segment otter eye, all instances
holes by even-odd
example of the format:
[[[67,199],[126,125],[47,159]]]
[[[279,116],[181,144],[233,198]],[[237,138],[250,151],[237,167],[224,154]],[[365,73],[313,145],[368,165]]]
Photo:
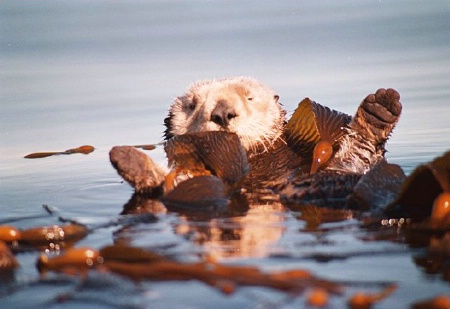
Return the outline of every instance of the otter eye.
[[[253,97],[248,97],[247,99],[248,101],[252,101],[253,99]]]
[[[188,107],[190,110],[194,110],[196,108],[197,104],[197,99],[198,98],[194,97],[192,98],[192,102],[189,102]]]

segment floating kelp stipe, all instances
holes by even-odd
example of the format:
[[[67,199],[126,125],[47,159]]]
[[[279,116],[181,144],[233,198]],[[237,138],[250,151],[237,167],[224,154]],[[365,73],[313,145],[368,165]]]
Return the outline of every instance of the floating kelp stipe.
[[[94,151],[95,149],[93,146],[89,145],[85,145],[78,147],[69,149],[64,151],[54,152],[42,152],[32,153],[25,156],[24,157],[24,158],[31,159],[43,158],[51,156],[60,155],[66,155],[78,153],[84,154],[88,154]]]

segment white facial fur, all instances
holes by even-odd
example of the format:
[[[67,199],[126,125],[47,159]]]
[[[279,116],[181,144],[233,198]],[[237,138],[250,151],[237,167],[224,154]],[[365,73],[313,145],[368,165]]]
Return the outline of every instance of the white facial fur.
[[[239,137],[244,147],[248,151],[260,149],[261,145],[265,150],[281,135],[284,125],[285,113],[278,101],[278,96],[264,84],[251,78],[243,77],[231,77],[226,79],[202,81],[194,83],[183,96],[176,98],[169,110],[169,116],[166,121],[167,128],[166,137],[177,135],[206,131],[224,131],[236,133]],[[228,109],[232,111],[226,119],[227,123],[222,125],[213,120],[211,116],[219,102]]]

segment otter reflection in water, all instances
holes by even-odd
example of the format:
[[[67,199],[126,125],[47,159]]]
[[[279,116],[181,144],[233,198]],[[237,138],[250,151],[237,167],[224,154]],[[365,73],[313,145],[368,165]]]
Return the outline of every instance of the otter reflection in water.
[[[285,206],[278,202],[266,202],[262,204],[248,204],[245,200],[238,198],[231,198],[229,203],[225,204],[212,202],[202,208],[176,203],[163,203],[157,199],[150,199],[135,193],[125,206],[121,214],[140,214],[149,212],[158,214],[170,212],[179,214],[173,223],[173,233],[187,239],[195,245],[197,254],[208,260],[219,260],[223,258],[238,257],[265,257],[271,254],[273,247],[281,237],[285,228],[285,221],[288,214]],[[115,235],[117,241],[130,242],[126,237],[128,233],[124,232],[129,229],[134,230],[132,226]],[[135,231],[139,233],[139,228]],[[136,237],[136,233],[132,234]]]
[[[153,163],[149,157],[135,149],[127,146],[115,147],[110,152],[111,162],[121,176],[134,187],[137,193],[160,199],[165,203],[173,203],[189,205],[207,205],[211,200],[226,202],[235,194],[241,195],[250,200],[270,195],[287,204],[314,204],[345,208],[372,209],[388,203],[405,177],[399,166],[387,164],[384,157],[385,144],[400,116],[401,106],[398,93],[392,89],[380,89],[374,94],[368,95],[359,106],[354,117],[330,109],[308,99],[303,100],[288,122],[285,118],[286,113],[279,102],[279,96],[262,83],[250,78],[233,77],[224,79],[205,81],[194,83],[183,96],[176,98],[165,121],[165,148],[169,165],[168,172]],[[367,196],[367,187],[374,191],[382,201]]]
[[[124,206],[122,215],[136,215],[148,213],[163,214],[169,212],[177,214],[176,220],[170,220],[171,229],[169,233],[186,239],[194,245],[192,249],[195,255],[205,260],[220,260],[225,258],[256,257],[260,258],[284,253],[279,251],[279,242],[286,233],[286,227],[290,225],[287,221],[300,220],[304,222],[302,230],[309,232],[321,231],[321,224],[329,222],[338,222],[353,218],[354,214],[350,211],[329,209],[311,206],[292,207],[288,208],[280,202],[267,200],[248,204],[245,199],[231,198],[230,203],[225,205],[211,203],[208,208],[199,208],[170,203],[163,204],[159,199],[150,199],[136,193]],[[145,242],[155,246],[154,241],[149,241],[148,237],[152,237],[146,227],[130,225],[115,233],[115,243]],[[320,243],[323,233],[303,235],[308,243]],[[149,228],[154,232],[154,227]]]

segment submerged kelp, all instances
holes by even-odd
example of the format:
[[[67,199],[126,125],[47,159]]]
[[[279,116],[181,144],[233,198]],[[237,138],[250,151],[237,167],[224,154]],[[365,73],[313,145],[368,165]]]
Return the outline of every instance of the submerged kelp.
[[[59,247],[60,254],[49,252],[40,255],[36,264],[40,273],[46,277],[49,272],[59,272],[69,275],[77,275],[88,279],[88,272],[96,271],[116,273],[134,280],[169,280],[182,281],[196,279],[227,294],[232,294],[239,288],[243,286],[260,286],[282,291],[298,297],[307,292],[305,301],[311,305],[327,306],[330,296],[347,298],[348,308],[369,308],[372,304],[380,301],[389,296],[395,289],[395,284],[387,284],[379,286],[379,292],[364,292],[348,293],[344,291],[352,286],[344,282],[334,282],[316,277],[308,271],[303,269],[293,269],[285,271],[271,272],[265,272],[253,266],[236,266],[222,264],[212,261],[193,263],[179,262],[156,253],[139,248],[120,244],[107,246],[99,250],[83,247],[72,248],[68,247]],[[3,276],[5,271],[17,268],[18,264],[7,248],[3,245],[2,253],[3,266],[0,270]],[[41,245],[43,241],[41,237],[41,230],[48,230],[48,228],[37,227],[22,232],[29,235],[36,231],[36,237],[25,237],[39,240],[35,245]],[[71,299],[66,295],[62,294],[61,299]],[[5,255],[10,257],[10,262],[5,262]],[[65,226],[64,231],[70,231],[71,227]],[[3,230],[12,230],[12,228],[4,226]],[[48,239],[49,245],[54,240]],[[8,235],[3,239],[11,239]]]

